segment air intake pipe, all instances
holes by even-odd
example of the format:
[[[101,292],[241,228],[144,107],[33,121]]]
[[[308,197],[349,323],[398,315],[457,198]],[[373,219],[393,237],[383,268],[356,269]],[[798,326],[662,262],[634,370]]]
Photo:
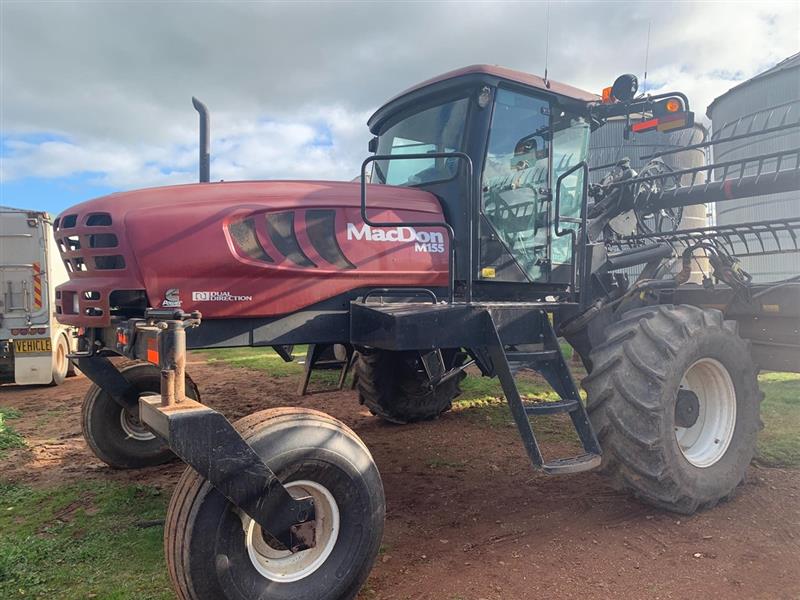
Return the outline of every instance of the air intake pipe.
[[[205,104],[197,99],[196,97],[192,97],[192,104],[199,114],[199,183],[206,183],[210,181],[210,119],[209,112]]]

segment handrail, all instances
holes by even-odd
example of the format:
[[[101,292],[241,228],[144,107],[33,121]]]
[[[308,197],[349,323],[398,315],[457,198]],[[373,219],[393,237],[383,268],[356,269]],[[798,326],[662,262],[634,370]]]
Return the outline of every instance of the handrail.
[[[584,159],[557,177],[555,188],[555,199],[553,228],[556,236],[561,237],[568,235],[572,238],[572,256],[570,280],[571,288],[571,293],[574,299],[577,289],[577,268],[578,234],[575,229],[560,229],[562,219],[560,215],[561,199],[561,184],[564,179],[581,169],[583,170],[581,213],[580,219],[570,218],[563,218],[564,222],[575,223],[579,224],[582,238],[582,258],[587,253],[588,237],[587,229],[588,201],[588,188],[589,168],[587,163]],[[585,257],[584,263],[581,267],[581,290],[587,285]]]
[[[473,164],[471,158],[464,152],[435,152],[433,153],[423,153],[396,155],[375,155],[367,157],[362,163],[361,168],[360,186],[361,200],[361,216],[364,223],[371,227],[440,227],[447,230],[449,241],[448,270],[448,302],[452,304],[455,298],[455,232],[452,226],[446,222],[382,222],[372,221],[368,218],[366,201],[367,197],[366,168],[371,162],[403,159],[414,160],[445,158],[454,158],[465,162],[467,166],[468,190],[467,198],[468,206],[469,237],[467,246],[468,256],[468,275],[466,279],[466,288],[465,297],[466,303],[472,303],[473,255],[472,247],[474,229]]]

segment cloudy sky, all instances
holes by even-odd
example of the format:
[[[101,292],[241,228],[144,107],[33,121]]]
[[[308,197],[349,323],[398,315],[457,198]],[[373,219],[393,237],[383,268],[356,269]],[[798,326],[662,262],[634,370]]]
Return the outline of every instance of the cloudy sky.
[[[204,100],[212,112],[212,179],[291,178],[351,179],[367,152],[366,117],[386,99],[409,86],[444,71],[474,63],[498,64],[538,74],[544,71],[546,2],[267,2],[0,1],[0,204],[59,211],[73,203],[116,190],[196,180],[197,117],[190,103],[192,94]],[[687,92],[698,115],[718,94],[800,50],[800,4],[796,2],[556,2],[550,2],[549,77],[597,92],[622,72],[644,73],[648,23],[651,27],[648,90],[675,89]]]

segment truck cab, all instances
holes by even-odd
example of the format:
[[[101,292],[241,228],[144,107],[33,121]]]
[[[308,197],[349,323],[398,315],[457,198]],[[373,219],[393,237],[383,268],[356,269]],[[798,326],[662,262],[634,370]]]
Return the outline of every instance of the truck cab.
[[[52,226],[49,216],[42,212],[0,207],[0,381],[22,384],[61,384],[70,369],[67,355],[73,342],[72,328],[60,325],[55,318],[55,287],[69,279],[54,244]]]

